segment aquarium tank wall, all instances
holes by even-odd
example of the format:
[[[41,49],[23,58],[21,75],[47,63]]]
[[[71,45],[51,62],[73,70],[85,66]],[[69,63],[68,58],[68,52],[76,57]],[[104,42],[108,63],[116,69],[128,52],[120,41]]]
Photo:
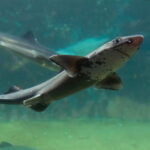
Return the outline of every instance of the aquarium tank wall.
[[[143,43],[135,56],[124,66],[117,72],[122,80],[123,88],[119,90],[96,89],[94,86],[54,102],[43,112],[36,112],[22,105],[12,105],[0,104],[0,149],[21,150],[35,149],[36,150],[97,150],[101,149],[106,150],[121,150],[146,150],[150,149],[149,141],[150,135],[150,79],[150,71],[149,67],[150,63],[150,50],[149,46],[150,40],[150,18],[149,13],[150,5],[150,1],[146,0],[127,0],[125,1],[119,0],[31,0],[0,0],[0,32],[9,34],[17,37],[21,37],[28,31],[32,31],[40,44],[59,54],[76,55],[85,56],[103,44],[117,37],[129,35],[141,34],[145,37]],[[0,49],[0,91],[3,95],[12,85],[17,85],[23,89],[25,89],[41,83],[53,77],[58,73],[43,67],[21,56],[15,54],[2,47]]]

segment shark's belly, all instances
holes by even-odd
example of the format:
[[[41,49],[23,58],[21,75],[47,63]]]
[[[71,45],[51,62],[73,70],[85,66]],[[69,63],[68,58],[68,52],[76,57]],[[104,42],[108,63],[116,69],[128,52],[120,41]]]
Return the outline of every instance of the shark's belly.
[[[47,87],[47,90],[45,87],[45,91],[48,91],[43,94],[42,99],[47,103],[51,103],[49,102],[53,101],[63,98],[79,91],[89,87],[93,85],[93,84],[97,82],[93,80],[88,80],[87,78],[83,76],[72,78],[65,74],[66,75],[61,75],[63,76],[54,80],[57,80],[53,83],[52,83],[51,87]]]

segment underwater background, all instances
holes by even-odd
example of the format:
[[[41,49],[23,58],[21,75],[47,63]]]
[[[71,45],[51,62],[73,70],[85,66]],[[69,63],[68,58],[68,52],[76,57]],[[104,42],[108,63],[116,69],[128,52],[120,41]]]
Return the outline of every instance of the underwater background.
[[[112,91],[100,89],[98,90],[92,87],[78,93],[55,102],[50,105],[46,111],[39,113],[33,111],[23,106],[4,105],[0,105],[0,143],[0,149],[4,149],[13,150],[17,149],[22,150],[80,150],[96,150],[100,149],[107,150],[149,150],[150,146],[149,142],[150,136],[150,53],[149,45],[150,41],[150,0],[128,0],[124,1],[120,0],[33,0],[0,0],[0,32],[7,33],[17,36],[21,36],[27,31],[32,30],[35,35],[38,39],[40,43],[46,46],[51,50],[64,54],[79,55],[85,55],[104,43],[116,37],[120,36],[138,34],[143,34],[145,38],[143,43],[138,53],[118,72],[122,79],[123,83],[123,88],[118,91]],[[23,88],[27,88],[40,83],[54,76],[56,73],[41,67],[40,66],[6,51],[0,48],[0,92],[3,93],[12,85],[18,85]],[[13,146],[9,146],[10,142]]]

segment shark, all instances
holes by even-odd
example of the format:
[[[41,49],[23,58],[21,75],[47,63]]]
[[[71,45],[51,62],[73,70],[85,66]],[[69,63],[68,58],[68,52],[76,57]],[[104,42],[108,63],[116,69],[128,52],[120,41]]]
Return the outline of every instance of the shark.
[[[32,31],[27,31],[24,35],[20,37],[14,36],[10,34],[0,32],[0,48],[6,49],[7,50],[16,54],[24,57],[29,59],[30,60],[39,64],[43,67],[45,67],[51,70],[52,71],[58,71],[58,73],[61,69],[60,66],[59,66],[53,62],[49,60],[49,57],[55,54],[56,55],[57,53],[51,50],[51,51],[46,47],[40,44],[37,39],[34,35]]]
[[[19,104],[24,105],[38,112],[42,112],[54,101],[61,99],[77,92],[93,86],[97,88],[97,89],[101,89],[118,90],[122,88],[122,81],[120,77],[117,72],[133,55],[135,55],[144,39],[144,35],[133,35],[131,36],[122,36],[114,39],[110,41],[99,47],[92,52],[85,56],[74,55],[54,55],[50,56],[49,60],[56,63],[57,65],[61,66],[64,70],[48,80],[32,87],[26,89],[22,89],[17,86],[14,86],[5,93],[0,96],[0,104]]]

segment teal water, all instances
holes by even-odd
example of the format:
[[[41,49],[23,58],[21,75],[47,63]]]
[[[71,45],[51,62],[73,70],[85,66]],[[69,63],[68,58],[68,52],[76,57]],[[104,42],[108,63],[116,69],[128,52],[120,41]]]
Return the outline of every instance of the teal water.
[[[150,97],[149,93],[150,89],[150,71],[149,67],[150,61],[150,51],[149,47],[150,39],[150,19],[149,15],[150,1],[134,0],[128,0],[124,1],[120,0],[46,0],[25,0],[0,0],[0,32],[8,33],[13,35],[20,36],[24,34],[27,30],[32,30],[42,44],[59,53],[74,55],[80,55],[84,56],[102,44],[116,37],[125,35],[142,34],[145,36],[144,42],[136,56],[132,58],[130,62],[125,65],[119,72],[123,82],[123,89],[118,91],[98,90],[94,88],[90,88],[51,104],[47,110],[41,113],[37,113],[22,106],[0,105],[0,142],[4,141],[12,144],[11,147],[5,147],[5,149],[19,149],[56,150],[96,150],[100,149],[107,150],[131,150],[146,150],[150,149],[149,141],[150,133],[149,123],[150,121]],[[0,48],[0,92],[3,93],[12,85],[18,85],[23,88],[27,88],[40,83],[52,77],[56,74],[25,59],[17,56]],[[3,149],[0,143],[0,149]]]

